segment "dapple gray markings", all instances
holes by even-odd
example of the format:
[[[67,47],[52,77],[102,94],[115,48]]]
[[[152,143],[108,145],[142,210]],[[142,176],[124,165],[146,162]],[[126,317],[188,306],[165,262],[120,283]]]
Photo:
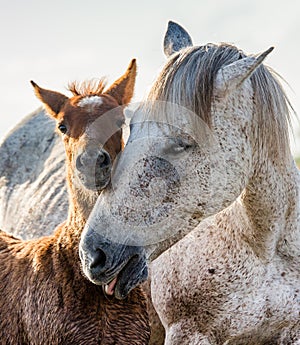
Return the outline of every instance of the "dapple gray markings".
[[[275,74],[267,67],[261,64],[252,70],[261,57],[248,56],[235,46],[226,43],[184,48],[180,51],[171,55],[152,88],[147,100],[154,105],[156,101],[172,102],[187,108],[197,114],[211,129],[220,147],[219,170],[223,169],[226,186],[216,179],[216,185],[207,184],[209,175],[216,168],[205,161],[197,148],[183,142],[186,152],[190,151],[189,158],[180,161],[180,149],[169,163],[186,169],[186,177],[179,182],[186,183],[186,200],[177,200],[174,194],[174,206],[182,215],[183,221],[173,238],[145,249],[147,254],[164,252],[152,264],[152,298],[166,330],[166,345],[190,344],[298,344],[300,339],[299,257],[300,243],[300,176],[290,153],[288,131],[290,104]],[[110,206],[127,198],[126,203],[133,204],[136,193],[131,194],[127,184],[120,178],[115,191],[106,190],[97,201],[98,211],[106,213],[106,229],[102,228],[99,222],[93,233],[106,233],[107,228],[114,223],[115,214],[110,214]],[[135,130],[136,136],[130,137],[122,155],[122,170],[126,169],[126,160],[135,155],[134,142],[139,143],[140,124]],[[130,183],[144,187],[149,182],[148,175],[142,170],[133,175]],[[86,245],[86,238],[92,234],[87,227],[81,238],[82,255],[88,255],[94,250]],[[139,147],[139,157],[152,157],[154,144]],[[123,215],[124,223],[134,223],[135,212],[119,213],[119,220]],[[140,199],[147,208],[148,193],[144,193]],[[156,165],[151,171],[158,175],[161,167]],[[108,246],[105,256],[111,257]],[[100,245],[95,238],[94,245]],[[149,121],[153,120],[149,111]],[[140,226],[142,233],[146,227]],[[158,147],[161,140],[156,141]],[[195,224],[200,225],[193,230]]]
[[[68,213],[68,200],[65,175],[65,154],[58,135],[54,132],[54,123],[45,114],[43,110],[39,109],[26,117],[2,139],[0,146],[1,161],[0,166],[0,179],[1,183],[0,194],[1,207],[0,214],[0,224],[2,228],[24,239],[28,239],[51,234],[54,228],[62,222]]]

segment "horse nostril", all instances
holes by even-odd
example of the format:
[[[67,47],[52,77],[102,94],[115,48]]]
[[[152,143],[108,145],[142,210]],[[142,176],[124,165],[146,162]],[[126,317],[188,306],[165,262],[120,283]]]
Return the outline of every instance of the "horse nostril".
[[[98,267],[103,268],[105,266],[106,260],[106,256],[104,252],[104,251],[99,248],[98,247],[94,253],[93,257],[91,258],[90,265],[89,265],[91,269],[94,268]]]
[[[110,163],[110,157],[108,153],[104,151],[101,151],[98,156],[97,159],[97,164],[101,167],[99,168],[103,168],[109,165]]]

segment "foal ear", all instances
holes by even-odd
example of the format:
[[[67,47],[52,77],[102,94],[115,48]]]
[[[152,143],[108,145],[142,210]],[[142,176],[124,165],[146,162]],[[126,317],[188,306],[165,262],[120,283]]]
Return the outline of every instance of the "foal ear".
[[[53,91],[41,88],[35,82],[31,81],[31,83],[34,89],[37,98],[41,100],[45,107],[47,112],[53,117],[56,118],[58,114],[67,100],[68,100],[68,97],[58,92]]]
[[[236,61],[220,69],[217,73],[215,81],[215,87],[216,93],[220,95],[224,95],[229,92],[238,88],[246,79],[250,77],[257,67],[262,64],[267,55],[275,48],[273,46],[267,50],[256,57],[246,57],[242,59]]]
[[[133,96],[136,76],[136,72],[137,68],[136,65],[136,59],[132,59],[132,60],[129,65],[125,74],[115,81],[104,94],[107,94],[113,97],[117,101],[119,105],[127,105],[130,101]]]
[[[164,46],[164,52],[167,57],[180,50],[183,48],[193,45],[192,40],[190,36],[184,28],[175,22],[169,21],[167,30],[165,35],[163,44]]]

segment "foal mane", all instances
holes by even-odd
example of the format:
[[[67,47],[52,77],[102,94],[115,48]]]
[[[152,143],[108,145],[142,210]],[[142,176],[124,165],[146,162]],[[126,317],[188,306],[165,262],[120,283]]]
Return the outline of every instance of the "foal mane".
[[[80,82],[80,83],[76,81],[71,82],[68,86],[69,91],[71,91],[74,96],[84,96],[84,97],[88,96],[97,95],[101,95],[103,92],[105,88],[106,84],[105,78],[101,78],[100,80],[96,79]]]
[[[208,44],[204,46],[196,46],[186,48],[171,56],[163,68],[160,74],[151,89],[147,98],[147,101],[150,106],[157,100],[178,104],[188,109],[197,115],[211,128],[212,122],[212,115],[211,111],[214,99],[214,83],[216,75],[219,69],[236,61],[247,56],[247,55],[236,47],[226,43],[219,44]],[[294,111],[283,89],[278,80],[278,75],[270,68],[261,64],[254,72],[250,78],[254,93],[254,104],[256,111],[256,118],[252,119],[256,122],[256,128],[252,128],[257,132],[257,147],[260,153],[266,149],[269,155],[278,157],[284,162],[290,156],[289,137],[288,129],[290,124],[290,110]]]

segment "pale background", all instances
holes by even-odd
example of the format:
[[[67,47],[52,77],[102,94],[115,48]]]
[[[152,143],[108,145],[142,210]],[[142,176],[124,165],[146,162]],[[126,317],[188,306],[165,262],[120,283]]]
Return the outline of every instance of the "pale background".
[[[285,87],[295,109],[299,114],[300,108],[300,74],[299,69],[300,57],[300,0],[294,0],[187,0],[183,1],[167,0],[156,0],[146,1],[140,0],[114,1],[86,0],[82,1],[60,0],[43,1],[39,0],[0,0],[0,99],[1,103],[0,120],[0,136],[2,136],[23,117],[40,106],[28,81],[32,79],[42,86],[68,94],[66,88],[69,81],[87,79],[104,76],[111,82],[124,72],[131,58],[137,58],[139,70],[134,101],[142,99],[163,63],[162,42],[168,20],[173,20],[181,24],[189,31],[195,44],[204,44],[208,42],[230,42],[249,53],[257,53],[275,45],[275,49],[266,60],[289,83]],[[300,140],[295,143],[292,139],[293,153],[300,155]],[[295,127],[296,136],[300,137],[298,127]]]

